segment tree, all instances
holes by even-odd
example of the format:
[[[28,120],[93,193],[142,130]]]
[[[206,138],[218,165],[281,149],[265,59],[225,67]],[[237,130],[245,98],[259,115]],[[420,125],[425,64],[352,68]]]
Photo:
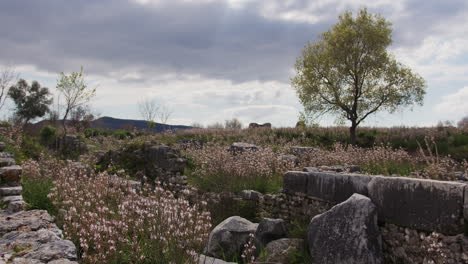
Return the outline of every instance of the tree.
[[[41,87],[37,81],[33,81],[31,87],[25,80],[21,79],[15,85],[10,87],[8,92],[8,96],[12,99],[16,106],[15,115],[19,119],[26,124],[31,120],[35,118],[44,116],[49,110],[49,106],[52,102],[52,98],[49,98],[51,95],[47,87]]]
[[[225,120],[225,128],[240,129],[242,129],[242,123],[236,118],[234,118],[230,120]]]
[[[153,128],[155,124],[154,121],[158,113],[159,107],[155,99],[144,99],[140,101],[139,100],[138,105],[140,115],[147,123],[148,124],[148,128]]]
[[[357,126],[370,115],[382,110],[392,113],[401,107],[411,106],[415,103],[422,105],[425,89],[425,82],[423,78],[395,60],[393,56],[386,51],[392,40],[391,35],[392,31],[391,24],[379,15],[369,14],[366,9],[361,9],[354,19],[351,12],[346,12],[339,16],[339,21],[330,29],[319,36],[319,40],[314,43],[308,43],[297,60],[295,66],[297,73],[292,80],[292,86],[296,88],[297,94],[307,113],[319,116],[327,113],[336,115],[340,118],[351,121],[350,132],[350,143],[355,144]]]
[[[0,110],[3,106],[8,96],[9,89],[14,82],[18,79],[18,74],[11,68],[6,68],[0,71]]]
[[[161,105],[157,114],[159,118],[159,120],[162,124],[166,124],[172,114],[173,114],[173,110],[167,106],[165,105]]]
[[[70,119],[71,126],[75,128],[75,130],[79,132],[91,126],[91,122],[95,119],[94,115],[89,108],[90,107],[83,106],[79,106],[71,112],[71,121]]]
[[[81,67],[80,72],[73,72],[68,75],[64,74],[63,72],[59,74],[59,79],[57,84],[57,88],[63,97],[65,101],[65,110],[62,122],[65,137],[67,133],[66,125],[66,121],[69,115],[78,107],[82,106],[86,106],[95,95],[97,89],[88,87],[84,79],[83,67]]]

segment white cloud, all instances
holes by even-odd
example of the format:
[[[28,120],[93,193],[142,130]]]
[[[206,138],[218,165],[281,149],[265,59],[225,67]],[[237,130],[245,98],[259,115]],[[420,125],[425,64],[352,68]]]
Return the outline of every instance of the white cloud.
[[[451,114],[452,118],[460,118],[464,116],[468,113],[468,86],[463,88],[452,94],[447,95],[443,97],[440,103],[436,104],[434,108],[436,112],[446,114]]]

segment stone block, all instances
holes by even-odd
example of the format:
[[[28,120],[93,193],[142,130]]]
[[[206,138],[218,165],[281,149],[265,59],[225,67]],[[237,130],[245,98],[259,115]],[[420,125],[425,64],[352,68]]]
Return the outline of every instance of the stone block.
[[[345,201],[355,193],[366,195],[368,194],[367,185],[372,178],[371,176],[356,174],[342,174],[318,172],[309,172],[307,175],[307,195],[331,202],[337,203]]]
[[[19,183],[21,179],[22,172],[22,168],[21,167],[17,165],[12,165],[14,166],[11,166],[0,168],[0,173],[1,183]]]
[[[284,192],[292,194],[297,192],[302,193],[306,193],[308,173],[306,172],[301,172],[289,171],[284,174],[283,179],[283,186]]]
[[[22,187],[21,186],[17,186],[15,187],[1,187],[0,190],[0,196],[9,196],[20,195],[22,191]]]
[[[464,195],[466,185],[462,183],[398,177],[385,177],[377,176],[372,179],[368,186],[369,192],[369,196],[378,209],[379,221],[394,224],[419,230],[439,232],[445,234],[458,234],[463,232],[463,217]]]

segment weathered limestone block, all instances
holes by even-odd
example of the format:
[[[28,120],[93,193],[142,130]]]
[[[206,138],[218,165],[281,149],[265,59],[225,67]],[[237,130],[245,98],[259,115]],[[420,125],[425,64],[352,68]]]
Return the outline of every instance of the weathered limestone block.
[[[320,215],[315,216],[309,224],[307,236],[309,246],[309,250],[314,263],[327,264],[327,263],[340,264],[350,263],[375,264],[383,263],[382,243],[380,231],[377,224],[377,209],[370,199],[360,194],[354,194],[347,200],[333,207],[328,211]]]
[[[368,186],[369,190],[369,196],[378,209],[379,221],[431,232],[434,231],[446,234],[458,234],[464,232],[463,218],[464,194],[466,185],[461,183],[399,177],[383,177],[377,176],[372,179]]]
[[[0,158],[0,167],[11,166],[16,164],[15,160],[12,158]]]
[[[0,237],[9,232],[15,231],[23,227],[33,231],[38,230],[43,228],[47,228],[56,227],[56,226],[53,222],[53,218],[44,210],[33,210],[29,211],[22,211],[11,215],[5,216],[0,216]]]
[[[200,255],[199,258],[199,264],[237,264],[234,262],[226,262],[222,260],[210,257],[204,255]]]
[[[304,193],[306,193],[308,175],[309,174],[305,172],[301,172],[289,171],[284,174],[283,179],[283,187],[284,191],[288,193],[293,194],[297,192]]]
[[[468,184],[466,187],[465,185],[464,198],[464,214],[465,224],[467,224],[468,226]]]
[[[285,221],[282,219],[263,218],[260,222],[257,229],[255,233],[255,238],[257,242],[261,247],[265,247],[271,241],[286,237],[287,235],[287,230]]]
[[[22,187],[20,186],[16,186],[14,187],[1,187],[0,190],[0,196],[8,196],[21,195],[22,189]]]
[[[307,178],[307,195],[309,196],[316,197],[320,199],[338,203],[346,200],[355,193],[366,195],[368,194],[367,185],[372,178],[371,176],[355,174],[340,174],[317,172],[309,172]]]
[[[0,182],[5,183],[12,183],[16,184],[20,183],[22,173],[22,169],[21,167],[17,165],[12,165],[14,166],[9,166],[1,168],[0,169],[0,174],[1,180]]]
[[[232,216],[222,222],[211,231],[205,254],[215,258],[220,258],[224,257],[228,259],[239,258],[242,252],[244,244],[248,242],[250,233],[254,233],[259,225],[238,216]]]
[[[53,260],[62,259],[66,258],[67,259],[75,260],[77,255],[76,248],[72,242],[68,240],[57,240],[48,243],[42,244],[36,248],[32,250],[23,256],[25,258],[32,259],[36,259],[44,262],[48,262]]]
[[[230,146],[228,150],[233,153],[241,153],[245,151],[257,151],[259,147],[253,144],[242,142],[235,142]]]
[[[290,256],[296,252],[303,250],[304,244],[304,239],[297,239],[283,238],[281,239],[272,241],[267,244],[266,248],[267,256],[266,261],[269,263],[276,263],[289,264]]]

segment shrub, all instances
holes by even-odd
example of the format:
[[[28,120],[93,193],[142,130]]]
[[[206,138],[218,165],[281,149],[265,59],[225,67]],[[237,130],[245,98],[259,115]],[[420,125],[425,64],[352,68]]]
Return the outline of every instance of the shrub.
[[[47,125],[49,126],[44,126],[40,131],[40,138],[43,145],[48,146],[54,143],[56,138],[56,130],[54,127]]]
[[[158,185],[154,186],[145,185],[142,189],[138,191],[121,178],[103,173],[96,174],[72,163],[55,172],[55,186],[52,190],[50,197],[58,208],[63,208],[67,212],[63,218],[63,226],[66,237],[76,243],[79,248],[82,263],[117,263],[121,264],[130,263],[175,263],[179,264],[192,263],[197,263],[197,252],[201,252],[208,238],[211,226],[209,213],[203,209],[206,203],[199,203],[191,205],[182,197],[177,198],[170,192],[163,189]]]
[[[47,210],[50,214],[55,215],[56,213],[56,208],[48,197],[48,195],[53,186],[53,182],[51,178],[45,175],[41,171],[40,166],[38,162],[32,160],[28,160],[22,164],[23,169],[22,184],[23,189],[22,194],[25,201],[28,205],[28,209],[36,209]]]

